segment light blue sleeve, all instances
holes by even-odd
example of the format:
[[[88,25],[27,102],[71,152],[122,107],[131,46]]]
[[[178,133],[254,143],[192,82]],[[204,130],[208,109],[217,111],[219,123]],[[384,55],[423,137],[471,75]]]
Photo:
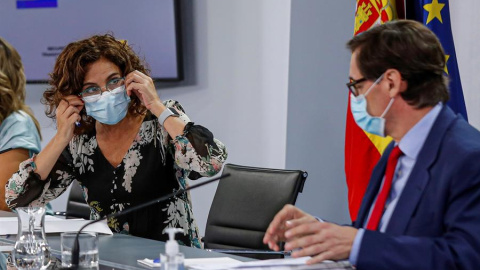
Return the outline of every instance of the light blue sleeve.
[[[357,262],[358,258],[359,251],[360,247],[363,237],[364,233],[364,229],[359,229],[355,237],[350,254],[349,259],[350,264],[355,266]]]
[[[40,137],[35,125],[31,117],[26,113],[22,111],[18,111],[11,114],[4,120],[0,126],[0,152],[9,149],[16,149],[20,148],[29,150],[30,157],[35,153],[39,153],[41,148],[40,141]]]

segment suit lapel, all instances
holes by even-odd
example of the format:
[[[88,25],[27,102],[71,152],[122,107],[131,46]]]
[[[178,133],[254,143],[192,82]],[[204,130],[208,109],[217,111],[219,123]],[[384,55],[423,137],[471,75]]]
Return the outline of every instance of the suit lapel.
[[[387,227],[386,232],[392,234],[404,234],[415,210],[430,179],[429,169],[435,161],[443,138],[448,128],[456,117],[451,109],[444,105],[433,126],[417,158],[417,160],[399,199],[399,200]]]

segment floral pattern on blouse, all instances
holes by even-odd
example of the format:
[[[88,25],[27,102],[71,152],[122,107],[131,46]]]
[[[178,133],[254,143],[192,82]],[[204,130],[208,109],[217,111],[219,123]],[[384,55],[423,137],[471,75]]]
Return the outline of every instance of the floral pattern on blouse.
[[[179,102],[168,100],[163,103],[168,107],[175,107],[180,113],[180,118],[187,124],[182,135],[172,139],[154,116],[147,113],[138,133],[122,161],[117,167],[113,167],[102,154],[97,142],[95,132],[75,136],[63,152],[45,181],[40,180],[29,169],[30,159],[21,163],[19,171],[13,175],[6,186],[6,202],[12,208],[29,205],[43,205],[61,195],[74,179],[82,186],[85,198],[90,207],[91,212],[90,219],[98,219],[106,215],[114,213],[187,187],[188,179],[193,180],[214,175],[219,172],[227,156],[226,148],[209,130],[190,121]],[[198,228],[194,217],[189,192],[126,215],[108,219],[107,223],[113,232],[130,234],[142,237],[165,241],[169,238],[163,231],[167,228],[174,227],[184,229],[184,236],[177,235],[177,240],[184,245],[200,247]]]

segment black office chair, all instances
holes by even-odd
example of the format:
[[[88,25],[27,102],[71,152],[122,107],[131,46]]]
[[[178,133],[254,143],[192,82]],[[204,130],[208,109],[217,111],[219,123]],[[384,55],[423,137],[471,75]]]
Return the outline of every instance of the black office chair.
[[[59,215],[66,216],[66,218],[82,218],[87,220],[90,219],[90,208],[85,200],[83,195],[83,191],[81,187],[77,181],[72,182],[70,191],[67,203],[66,212],[55,212],[55,215]]]
[[[284,255],[262,252],[257,253],[253,250],[266,251],[270,250],[262,241],[265,232],[276,213],[283,208],[285,204],[295,204],[298,193],[302,192],[304,184],[308,174],[304,171],[296,170],[285,170],[250,167],[231,164],[226,164],[222,174],[231,173],[230,177],[224,179],[219,182],[208,216],[204,240],[204,248],[232,254],[260,259],[280,258]],[[240,250],[245,253],[241,254],[237,252],[232,253],[227,250]]]

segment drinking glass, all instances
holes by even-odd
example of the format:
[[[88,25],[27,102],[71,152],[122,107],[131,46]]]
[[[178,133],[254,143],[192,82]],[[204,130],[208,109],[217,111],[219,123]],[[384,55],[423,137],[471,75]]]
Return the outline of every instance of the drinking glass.
[[[79,243],[79,269],[99,269],[98,242],[97,234],[92,232],[81,232],[78,237]],[[75,238],[78,234],[75,232],[66,232],[61,234],[61,247],[62,267],[72,267],[72,248],[74,244]]]

